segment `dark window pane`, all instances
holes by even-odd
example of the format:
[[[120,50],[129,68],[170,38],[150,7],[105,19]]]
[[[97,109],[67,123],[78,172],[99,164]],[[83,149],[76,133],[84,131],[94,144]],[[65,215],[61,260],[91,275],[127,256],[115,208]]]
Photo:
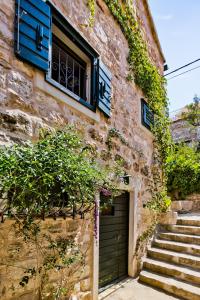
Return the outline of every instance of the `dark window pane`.
[[[53,43],[52,48],[52,77],[55,81],[59,82],[59,47],[55,46],[57,45]]]
[[[80,68],[80,65],[75,62],[74,63],[74,93],[80,96],[80,80],[79,76],[80,76],[79,72]]]
[[[66,87],[66,69],[67,55],[61,48],[60,50],[60,84]]]
[[[72,50],[67,48],[67,46],[60,41],[55,37],[53,37],[52,54],[52,79],[53,79],[84,100],[88,100],[86,98],[86,63],[81,60]]]
[[[70,56],[68,56],[68,60],[67,75],[67,88],[71,91],[73,91],[73,58]]]
[[[80,71],[80,86],[81,92],[80,90],[81,96],[82,98],[86,100],[87,100],[86,97],[86,73],[85,69],[81,68]]]

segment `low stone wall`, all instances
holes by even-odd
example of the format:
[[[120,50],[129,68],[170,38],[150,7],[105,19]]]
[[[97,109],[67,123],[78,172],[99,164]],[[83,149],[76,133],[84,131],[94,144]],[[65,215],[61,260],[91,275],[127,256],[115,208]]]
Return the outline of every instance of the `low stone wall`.
[[[200,203],[200,194],[192,194],[186,197],[188,198],[185,198],[189,201],[199,201]]]
[[[83,299],[87,300],[92,299],[92,258],[93,228],[91,220],[90,218],[84,220],[60,219],[55,220],[49,219],[42,221],[41,229],[41,233],[49,235],[53,238],[60,237],[64,237],[68,236],[73,238],[80,249],[80,253],[84,256],[84,262],[78,261],[74,263],[72,268],[56,269],[48,270],[47,283],[42,287],[45,295],[41,298],[47,300],[55,299],[53,296],[53,290],[58,292],[59,288],[69,289],[71,295],[76,295],[75,299]],[[41,257],[37,254],[45,250],[45,241],[36,246],[33,241],[24,241],[23,236],[16,235],[16,230],[14,227],[15,221],[11,220],[6,220],[5,223],[0,223],[0,300],[37,300],[41,299],[39,289],[40,282],[41,278],[35,277],[29,280],[28,284],[23,287],[19,284],[25,274],[25,270],[34,266],[38,266],[41,262]],[[68,297],[58,298],[61,299],[68,299]],[[40,247],[39,251],[36,247]]]
[[[159,219],[159,224],[162,225],[175,225],[177,222],[177,212],[172,211],[168,211],[170,212],[162,213],[160,214]]]
[[[200,194],[191,194],[193,195],[189,195],[185,200],[172,201],[171,208],[172,210],[180,213],[195,212],[200,212]]]

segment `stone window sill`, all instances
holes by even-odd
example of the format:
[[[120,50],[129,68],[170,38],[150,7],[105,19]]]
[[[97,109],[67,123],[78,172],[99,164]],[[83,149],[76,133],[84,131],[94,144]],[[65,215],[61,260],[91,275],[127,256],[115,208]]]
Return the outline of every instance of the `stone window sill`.
[[[97,122],[100,122],[100,113],[97,111],[95,112],[93,107],[85,102],[83,103],[79,101],[73,97],[68,95],[68,93],[67,93],[60,88],[56,87],[54,83],[51,79],[47,77],[45,81],[45,79],[43,73],[37,70],[34,77],[34,86],[47,94],[48,94],[57,100],[65,103],[70,107],[83,114],[89,118]]]
[[[60,84],[51,78],[47,76],[46,77],[46,81],[55,87],[60,90],[71,98],[85,106],[95,112],[96,112],[96,108],[89,103],[85,101],[79,97],[75,94],[68,90]]]

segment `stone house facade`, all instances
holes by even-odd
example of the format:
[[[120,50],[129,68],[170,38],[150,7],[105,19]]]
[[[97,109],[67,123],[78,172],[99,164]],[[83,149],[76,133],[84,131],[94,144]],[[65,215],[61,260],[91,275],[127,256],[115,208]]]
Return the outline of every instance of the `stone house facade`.
[[[87,5],[87,1],[79,0],[72,1],[68,0],[31,0],[11,1],[1,0],[0,12],[0,145],[9,145],[15,143],[22,143],[26,140],[38,141],[40,128],[61,128],[69,124],[76,124],[84,134],[87,141],[97,149],[101,156],[102,160],[122,158],[128,175],[130,179],[128,185],[121,183],[122,196],[116,199],[114,210],[119,218],[123,217],[123,228],[119,227],[117,221],[111,224],[104,222],[106,217],[112,218],[113,212],[104,218],[100,215],[98,222],[100,226],[100,231],[96,241],[93,235],[93,224],[91,219],[73,223],[73,220],[59,220],[51,225],[49,220],[44,224],[45,230],[62,229],[73,232],[88,249],[86,266],[80,276],[74,279],[74,294],[80,299],[98,299],[99,275],[101,279],[100,287],[126,275],[135,276],[137,272],[137,260],[135,252],[137,238],[148,226],[151,222],[151,215],[144,205],[151,197],[150,189],[153,179],[152,173],[153,155],[153,136],[149,128],[149,124],[145,118],[146,102],[142,101],[144,96],[140,88],[133,82],[127,81],[129,66],[127,60],[129,48],[122,31],[103,0],[96,0],[96,11],[93,29],[87,26],[90,12]],[[164,59],[148,5],[146,0],[134,1],[135,13],[148,46],[149,54],[162,75]],[[10,289],[9,284],[12,279],[17,286],[20,275],[14,266],[0,267],[0,299],[37,299],[37,295],[33,293],[32,288],[16,289]],[[14,254],[21,241],[15,239],[9,228],[10,223],[0,224],[1,242],[1,257],[3,261],[8,260],[14,264],[18,258],[26,267],[30,258],[25,248],[18,255]],[[113,263],[112,258],[103,259],[108,253],[112,253],[113,236],[108,234],[113,225],[113,230],[122,232],[114,238],[118,246],[122,244],[123,252],[112,254],[116,259]],[[107,154],[107,138],[112,131],[112,151],[109,158]],[[110,272],[110,266],[117,263],[121,272],[114,270]],[[111,274],[109,279],[108,269]]]
[[[196,144],[199,148],[198,144],[200,144],[200,126],[192,126],[188,121],[183,118],[182,113],[185,109],[186,108],[183,108],[172,118],[171,123],[171,129],[172,137],[175,143],[183,142],[189,145]]]

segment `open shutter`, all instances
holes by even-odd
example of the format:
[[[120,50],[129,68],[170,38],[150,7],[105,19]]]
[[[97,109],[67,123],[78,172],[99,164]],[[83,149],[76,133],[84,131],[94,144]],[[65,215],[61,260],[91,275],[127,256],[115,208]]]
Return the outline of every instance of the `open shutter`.
[[[151,127],[154,123],[154,114],[151,110],[146,102],[142,99],[141,101],[142,107],[142,121],[143,125],[147,127],[149,130]]]
[[[47,72],[49,67],[49,53],[50,49],[51,27],[51,15],[50,6],[41,0],[16,0],[16,11],[15,34],[15,52],[17,56],[21,59],[31,63],[42,70]]]
[[[111,79],[112,77],[110,72],[104,64],[99,60],[99,64],[98,73],[99,77],[98,84],[98,106],[100,110],[104,112],[104,114],[108,117],[110,117],[111,105]]]

